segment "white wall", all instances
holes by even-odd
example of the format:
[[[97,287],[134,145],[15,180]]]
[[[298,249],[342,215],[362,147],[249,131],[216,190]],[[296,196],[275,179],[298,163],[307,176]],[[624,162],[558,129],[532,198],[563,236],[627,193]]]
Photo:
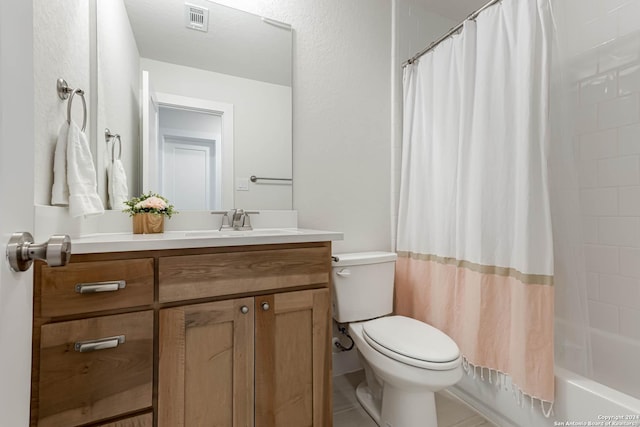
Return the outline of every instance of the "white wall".
[[[53,157],[58,130],[67,117],[67,102],[59,99],[56,90],[56,80],[63,77],[73,89],[79,87],[85,90],[87,105],[91,104],[90,84],[89,3],[85,0],[55,0],[53,1],[39,1],[34,3],[33,31],[34,85],[35,107],[34,119],[35,139],[35,156],[34,160],[36,173],[35,192],[35,204],[50,204],[53,179]],[[72,117],[80,126],[82,122],[82,103],[78,96],[74,96]],[[86,134],[91,135],[91,124],[88,120]]]
[[[148,59],[141,58],[141,69],[149,71],[152,85],[157,92],[177,95],[233,104],[234,108],[234,172],[236,179],[248,180],[251,175],[270,177],[291,178],[291,87],[257,81]],[[270,185],[249,183],[249,191],[234,191],[234,207],[246,209],[292,209],[292,190],[290,185]]]
[[[271,0],[260,2],[252,0],[225,0],[221,3],[289,23],[294,31],[293,56],[293,145],[294,209],[298,210],[300,227],[336,230],[345,232],[345,240],[334,244],[334,252],[390,249],[390,202],[389,179],[390,174],[391,106],[391,0],[357,0],[346,2],[338,0]]]
[[[111,148],[113,141],[106,143],[103,131],[108,127],[112,133],[121,135],[122,145],[122,154],[121,159],[127,173],[127,183],[130,197],[140,195],[141,189],[139,185],[141,181],[140,170],[139,146],[140,134],[139,124],[140,110],[139,103],[140,93],[139,54],[124,4],[122,0],[97,0],[97,63],[98,81],[96,155],[98,189],[106,208],[107,194],[106,168],[111,159]]]
[[[184,131],[190,131],[198,134],[202,134],[202,138],[213,139],[219,141],[221,137],[222,125],[220,116],[209,114],[203,112],[178,109],[168,107],[160,107],[159,118],[159,124],[160,128],[178,129]]]

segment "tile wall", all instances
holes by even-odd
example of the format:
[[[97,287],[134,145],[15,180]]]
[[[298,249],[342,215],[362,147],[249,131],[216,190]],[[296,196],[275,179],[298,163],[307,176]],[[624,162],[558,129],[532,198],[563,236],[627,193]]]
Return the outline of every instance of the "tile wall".
[[[591,334],[593,373],[595,379],[636,397],[640,398],[640,371],[634,368],[640,357],[640,32],[640,1],[603,0],[570,1],[568,8],[569,28],[565,28],[572,54],[571,64],[575,97],[576,127],[574,138],[578,160],[580,196],[587,286],[587,305]]]

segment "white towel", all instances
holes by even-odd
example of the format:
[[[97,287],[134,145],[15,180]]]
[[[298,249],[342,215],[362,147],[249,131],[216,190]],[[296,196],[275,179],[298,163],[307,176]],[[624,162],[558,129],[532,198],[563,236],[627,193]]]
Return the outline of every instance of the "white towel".
[[[66,151],[67,156],[66,163],[67,180],[69,191],[69,210],[72,217],[76,217],[100,214],[104,213],[104,208],[101,200],[97,193],[97,183],[96,174],[92,157],[86,137],[75,122],[72,121],[69,128]]]
[[[108,188],[109,203],[111,208],[121,210],[128,207],[123,203],[129,199],[126,173],[123,165],[121,159],[117,159],[107,166]]]
[[[51,203],[52,205],[67,206],[69,202],[69,190],[67,182],[67,170],[66,166],[67,158],[67,143],[69,128],[69,124],[65,121],[60,127],[54,155],[54,164],[53,168],[54,176],[53,181]]]

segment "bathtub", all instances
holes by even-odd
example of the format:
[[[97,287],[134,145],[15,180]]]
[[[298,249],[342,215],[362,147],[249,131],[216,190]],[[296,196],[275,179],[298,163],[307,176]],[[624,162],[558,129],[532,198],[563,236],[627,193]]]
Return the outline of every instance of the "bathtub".
[[[556,401],[551,417],[545,419],[540,409],[540,403],[535,401],[533,411],[529,399],[525,398],[523,406],[518,405],[513,392],[499,388],[494,384],[489,383],[486,376],[484,381],[466,374],[457,385],[446,390],[452,395],[463,401],[495,424],[502,427],[535,427],[569,425],[589,425],[599,425],[606,425],[607,421],[613,421],[612,425],[640,427],[640,400],[610,388],[595,381],[585,378],[565,369],[556,367]],[[570,424],[566,421],[575,422]]]

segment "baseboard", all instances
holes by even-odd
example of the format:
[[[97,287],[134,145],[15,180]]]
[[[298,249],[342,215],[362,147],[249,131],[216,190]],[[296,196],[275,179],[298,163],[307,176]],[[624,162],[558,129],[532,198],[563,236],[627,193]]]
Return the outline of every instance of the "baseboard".
[[[452,386],[440,392],[445,394],[449,397],[458,401],[464,404],[481,415],[489,421],[497,426],[504,427],[520,427],[516,424],[515,424],[509,419],[505,417],[494,409],[467,392],[458,386]]]

